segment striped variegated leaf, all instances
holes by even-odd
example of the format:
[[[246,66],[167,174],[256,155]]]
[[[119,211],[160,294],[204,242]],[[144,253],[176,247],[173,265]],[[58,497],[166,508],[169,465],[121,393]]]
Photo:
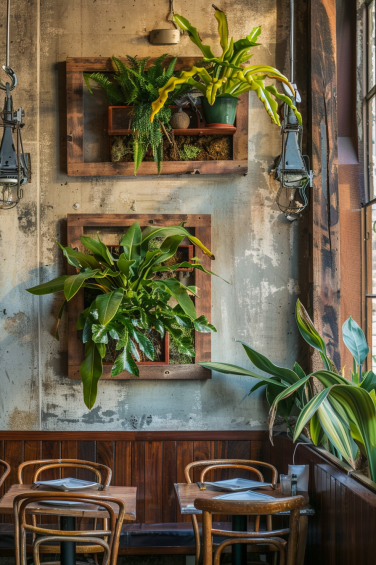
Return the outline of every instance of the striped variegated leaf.
[[[351,436],[350,430],[344,423],[331,404],[327,400],[322,403],[317,412],[320,422],[329,440],[335,448],[348,462],[355,469],[355,460],[357,451],[357,447]],[[333,390],[338,387],[333,387]]]
[[[276,397],[270,409],[269,416],[269,438],[273,446],[273,439],[272,435],[275,418],[277,413],[278,403],[291,395],[305,385],[305,384],[309,379],[312,375],[308,375],[304,378],[299,380],[292,385],[287,388]]]
[[[199,365],[205,368],[216,371],[220,373],[237,375],[253,377],[265,382],[267,385],[272,380],[268,377],[264,377],[257,374],[251,371],[247,370],[235,365],[225,363],[213,362],[200,362]],[[285,389],[287,386],[275,380],[273,380],[273,384],[280,387]]]
[[[300,413],[295,426],[293,441],[295,442],[301,433],[303,429],[306,424],[313,416],[316,412],[320,406],[325,400],[330,392],[331,388],[327,388],[322,391],[318,394],[313,397]]]
[[[242,344],[245,351],[248,357],[255,366],[262,371],[279,378],[287,385],[292,384],[299,381],[299,377],[293,370],[286,368],[277,366],[268,359],[263,355],[255,350],[251,347],[243,342],[239,340],[237,341]]]

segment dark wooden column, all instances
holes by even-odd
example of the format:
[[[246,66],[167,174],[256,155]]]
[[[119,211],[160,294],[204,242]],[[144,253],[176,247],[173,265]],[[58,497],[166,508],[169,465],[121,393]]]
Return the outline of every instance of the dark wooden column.
[[[312,272],[313,294],[313,316],[316,327],[324,337],[328,347],[328,352],[338,367],[340,367],[339,341],[340,335],[340,254],[337,135],[336,77],[337,73],[336,56],[336,0],[311,0],[310,11],[311,57],[311,136],[312,168],[314,172],[314,183],[311,202],[312,226]],[[314,355],[312,359],[312,368],[317,369],[322,367],[321,360]]]

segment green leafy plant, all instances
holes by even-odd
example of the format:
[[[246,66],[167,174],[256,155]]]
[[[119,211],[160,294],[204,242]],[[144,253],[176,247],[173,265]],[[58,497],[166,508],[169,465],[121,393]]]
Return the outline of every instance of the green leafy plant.
[[[189,144],[184,144],[183,149],[179,151],[179,156],[181,160],[188,160],[195,159],[200,151],[202,150],[199,148]]]
[[[168,227],[148,227],[142,230],[136,221],[127,231],[121,240],[122,253],[117,259],[113,257],[108,248],[98,237],[98,241],[90,237],[82,236],[81,241],[90,254],[83,253],[59,244],[69,264],[77,268],[77,274],[62,276],[27,290],[32,294],[39,295],[64,292],[64,299],[57,318],[59,322],[66,304],[81,288],[93,289],[98,293],[92,302],[78,317],[76,329],[82,331],[82,340],[85,345],[85,358],[80,367],[85,403],[89,409],[93,408],[97,394],[97,385],[103,370],[103,362],[110,339],[116,342],[117,355],[110,376],[115,376],[125,370],[138,377],[140,372],[136,363],[140,359],[140,351],[150,360],[154,360],[154,348],[146,334],[153,328],[163,337],[167,331],[179,352],[190,357],[194,357],[193,331],[206,332],[216,331],[204,315],[197,317],[195,306],[190,296],[197,296],[197,287],[183,285],[173,276],[177,269],[191,267],[211,275],[215,274],[203,267],[196,257],[193,263],[185,262],[165,265],[175,255],[182,240],[187,238],[213,260],[215,256],[195,237],[186,230],[183,225]],[[157,238],[163,238],[163,242],[155,248],[151,244]],[[178,302],[173,308],[169,303],[172,296]],[[158,279],[160,273],[170,273],[170,277]],[[193,330],[190,334],[187,329]]]
[[[339,373],[327,353],[325,342],[315,328],[299,299],[296,306],[296,320],[300,333],[307,343],[319,351],[324,365],[324,369],[307,375],[299,365],[295,362],[293,370],[277,366],[266,357],[257,352],[249,346],[241,342],[251,362],[260,370],[269,375],[264,377],[236,366],[220,363],[201,363],[202,366],[228,374],[247,375],[260,380],[252,387],[250,394],[266,384],[266,396],[270,405],[269,422],[270,438],[272,442],[273,426],[277,413],[287,419],[295,409],[299,411],[294,430],[290,429],[295,442],[309,421],[311,439],[315,445],[322,444],[355,468],[355,460],[359,451],[367,457],[371,479],[376,481],[376,375],[370,370],[362,374],[362,367],[369,351],[363,332],[353,319],[349,318],[343,325],[343,335],[344,343],[353,355],[354,363],[349,380]],[[315,378],[320,384],[320,390],[316,391]]]
[[[110,105],[133,105],[132,123],[133,137],[133,148],[134,164],[136,173],[147,151],[151,147],[159,175],[161,171],[163,158],[163,134],[171,129],[170,122],[171,112],[168,107],[161,108],[155,121],[151,124],[151,103],[158,95],[158,90],[164,86],[173,76],[177,58],[172,59],[167,68],[163,64],[166,54],[156,59],[153,65],[147,68],[148,57],[139,60],[135,57],[127,56],[128,65],[126,65],[116,57],[112,57],[115,73],[109,77],[102,73],[84,73],[84,79],[89,90],[91,93],[90,80],[96,81],[105,91]],[[171,90],[171,96],[176,98],[185,95],[191,88],[190,84]]]
[[[276,69],[267,65],[243,65],[251,57],[250,49],[258,45],[257,40],[261,32],[261,26],[253,28],[249,35],[234,42],[234,38],[229,39],[227,20],[225,13],[213,5],[218,23],[218,30],[222,52],[221,57],[215,57],[210,46],[203,44],[196,28],[191,25],[189,21],[176,13],[173,18],[175,22],[183,31],[187,32],[191,40],[203,53],[206,67],[193,66],[190,70],[181,72],[179,77],[171,77],[159,90],[159,97],[152,103],[153,111],[150,117],[152,121],[167,101],[169,93],[179,85],[188,84],[200,90],[212,106],[217,97],[236,97],[248,91],[254,91],[263,103],[273,123],[280,125],[277,100],[280,100],[292,108],[300,124],[302,123],[302,119],[292,100],[295,94],[294,89],[285,76]],[[291,93],[291,97],[278,92],[274,85],[267,86],[264,82],[266,78],[274,79],[287,85]]]

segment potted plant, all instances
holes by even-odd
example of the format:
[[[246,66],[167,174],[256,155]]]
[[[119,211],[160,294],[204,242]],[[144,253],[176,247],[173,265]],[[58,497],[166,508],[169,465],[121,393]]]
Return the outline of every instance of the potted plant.
[[[151,148],[157,167],[157,173],[161,174],[163,157],[163,135],[170,130],[171,109],[166,106],[157,111],[157,119],[151,123],[150,118],[152,110],[151,103],[158,95],[158,89],[165,85],[173,75],[177,59],[173,59],[166,68],[163,63],[167,55],[165,54],[156,59],[153,65],[146,68],[149,57],[138,59],[134,57],[127,56],[128,66],[116,57],[111,57],[115,72],[110,78],[102,73],[84,73],[85,82],[91,93],[90,80],[97,82],[105,91],[110,105],[109,113],[113,112],[111,107],[120,105],[129,107],[131,116],[131,126],[133,133],[133,154],[135,175],[147,151]],[[189,83],[170,90],[171,97],[179,98],[185,94],[192,88]]]
[[[218,30],[222,52],[221,57],[215,57],[210,46],[203,44],[196,29],[183,17],[177,14],[173,16],[174,21],[183,30],[187,32],[192,42],[200,49],[204,56],[203,60],[207,65],[203,68],[194,66],[188,71],[182,71],[178,77],[171,77],[159,90],[159,96],[152,104],[153,111],[151,115],[151,121],[160,112],[167,100],[168,96],[178,85],[189,84],[202,92],[203,96],[201,100],[207,125],[214,126],[232,126],[235,120],[237,99],[240,94],[250,91],[255,91],[258,97],[263,103],[274,124],[280,125],[277,99],[282,101],[292,108],[300,124],[302,119],[293,102],[294,89],[285,76],[276,69],[267,65],[243,65],[250,57],[250,49],[258,45],[256,41],[262,31],[260,26],[253,28],[250,34],[243,38],[236,41],[228,38],[228,27],[225,13],[213,5],[218,23]],[[278,92],[274,85],[266,86],[265,81],[267,77],[285,83],[291,96],[284,95]]]
[[[211,362],[199,364],[205,367],[225,374],[246,375],[260,380],[251,389],[251,393],[266,384],[266,396],[270,405],[269,426],[271,442],[274,422],[277,414],[284,418],[295,442],[305,427],[309,422],[309,434],[314,445],[322,445],[340,459],[344,459],[355,469],[358,456],[363,455],[368,461],[370,479],[376,482],[376,375],[370,370],[362,374],[362,367],[369,351],[363,331],[351,317],[344,322],[342,330],[344,343],[353,356],[353,367],[350,373],[350,379],[345,378],[343,369],[341,376],[328,354],[323,338],[317,331],[304,307],[298,299],[296,306],[296,320],[300,333],[307,343],[319,351],[324,368],[307,375],[297,362],[292,369],[280,367],[245,343],[241,342],[248,357],[255,366],[270,376],[261,376],[251,371],[230,364]],[[294,430],[290,423],[291,416],[296,420]],[[320,385],[319,391],[315,383],[316,378]]]
[[[203,315],[198,318],[192,296],[197,297],[197,288],[192,286],[186,287],[173,275],[179,269],[197,269],[209,274],[214,274],[203,267],[197,258],[170,265],[170,259],[176,255],[179,246],[185,237],[213,260],[215,256],[195,237],[185,229],[183,225],[168,227],[147,227],[142,231],[137,221],[127,230],[120,243],[122,253],[115,259],[104,242],[85,236],[81,236],[81,242],[92,254],[87,254],[59,244],[69,264],[77,268],[77,274],[61,276],[48,282],[29,289],[30,294],[39,295],[64,292],[64,299],[57,318],[59,322],[67,302],[73,298],[81,288],[96,291],[91,302],[78,317],[76,329],[82,332],[82,340],[85,345],[85,358],[80,367],[85,403],[89,409],[93,408],[97,394],[97,384],[103,372],[103,360],[111,347],[116,350],[111,376],[115,376],[125,370],[135,376],[139,376],[138,362],[141,353],[152,362],[155,354],[150,332],[158,332],[162,339],[167,331],[181,355],[194,357],[193,336],[194,331],[211,332],[216,330]],[[151,244],[157,238],[162,238],[162,243],[157,246]],[[168,304],[172,296],[176,302],[175,307]]]

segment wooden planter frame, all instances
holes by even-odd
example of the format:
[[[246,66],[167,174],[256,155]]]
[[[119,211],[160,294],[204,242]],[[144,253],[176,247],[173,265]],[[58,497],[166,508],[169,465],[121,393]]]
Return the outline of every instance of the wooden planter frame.
[[[80,240],[85,228],[125,228],[138,221],[142,227],[148,225],[161,226],[173,226],[185,221],[185,227],[194,229],[194,234],[207,248],[211,249],[211,216],[203,214],[151,214],[67,214],[67,245],[85,252]],[[179,365],[156,363],[148,364],[140,363],[139,368],[140,377],[135,377],[126,371],[115,377],[110,376],[112,365],[104,365],[102,379],[133,380],[191,380],[211,378],[211,371],[196,364]],[[84,346],[79,339],[75,330],[78,316],[84,309],[84,292],[80,290],[68,304],[68,321],[69,327],[72,331],[68,331],[68,378],[80,380],[80,366],[84,358]],[[199,289],[199,297],[195,303],[197,316],[205,315],[210,323],[211,319],[211,276],[195,269],[195,284]],[[211,360],[211,334],[195,332],[195,359],[206,362]],[[202,260],[202,265],[207,269],[211,270],[211,260],[197,248],[194,255],[199,255]],[[76,274],[76,269],[68,264],[68,274]]]
[[[67,176],[134,176],[134,162],[93,162],[84,162],[84,90],[85,86],[83,72],[113,72],[112,62],[110,58],[104,57],[95,57],[91,58],[67,58],[66,65],[67,109]],[[174,161],[163,162],[162,175],[199,174],[246,174],[248,170],[248,93],[240,95],[240,100],[238,104],[236,121],[237,127],[233,138],[233,160],[206,161]],[[142,162],[138,170],[138,176],[147,175],[156,175],[156,164],[152,162]],[[182,57],[177,60],[176,70],[182,70],[190,67],[198,62],[200,58]],[[150,59],[147,64],[151,65],[155,59]],[[125,63],[127,59],[122,59]]]

